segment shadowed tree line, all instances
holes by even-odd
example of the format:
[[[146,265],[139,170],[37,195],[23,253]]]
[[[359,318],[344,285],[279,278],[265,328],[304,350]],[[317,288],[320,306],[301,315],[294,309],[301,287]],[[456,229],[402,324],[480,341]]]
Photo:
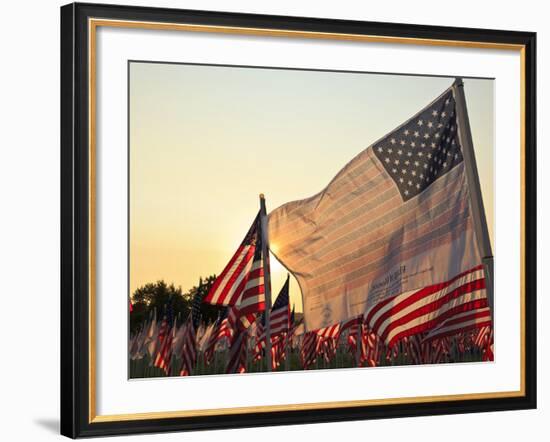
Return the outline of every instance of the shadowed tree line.
[[[197,285],[184,292],[180,286],[176,287],[173,283],[168,285],[164,280],[159,280],[154,283],[148,283],[136,289],[131,297],[133,305],[130,317],[130,328],[132,333],[139,330],[143,322],[149,319],[151,313],[156,309],[157,315],[157,319],[159,319],[170,310],[174,318],[179,318],[177,322],[185,321],[191,311],[193,300],[198,292],[201,300],[207,294],[216,279],[216,275],[212,275],[205,278],[200,278]],[[214,306],[209,304],[201,303],[201,313],[202,321],[208,322],[216,320],[220,311],[220,307]]]

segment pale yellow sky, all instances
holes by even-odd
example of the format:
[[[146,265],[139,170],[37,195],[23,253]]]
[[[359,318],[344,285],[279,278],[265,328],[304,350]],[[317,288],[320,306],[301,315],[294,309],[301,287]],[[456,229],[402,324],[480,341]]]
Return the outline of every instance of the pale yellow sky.
[[[259,193],[265,193],[268,212],[286,202],[310,196],[320,191],[345,164],[362,150],[415,114],[452,83],[453,78],[442,78],[242,68],[132,62],[130,68],[130,286],[132,292],[141,285],[161,279],[181,287],[185,291],[197,283],[200,276],[219,274],[240,243],[259,208]],[[491,238],[493,234],[494,96],[494,81],[466,79],[464,84],[480,178]],[[272,289],[275,296],[284,282],[286,271],[272,256]],[[291,278],[291,300],[301,312],[301,296],[296,282]]]

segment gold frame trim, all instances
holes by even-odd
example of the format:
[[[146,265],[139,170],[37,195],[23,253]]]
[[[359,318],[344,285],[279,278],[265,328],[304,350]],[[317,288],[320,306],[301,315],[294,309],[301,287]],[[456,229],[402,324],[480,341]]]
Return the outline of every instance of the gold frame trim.
[[[525,65],[526,49],[525,45],[517,44],[414,38],[336,33],[331,33],[222,26],[101,19],[89,18],[88,22],[89,48],[89,81],[89,216],[89,336],[89,423],[93,423],[224,415],[236,415],[250,413],[265,413],[285,411],[314,410],[333,408],[356,407],[452,401],[523,397],[526,391],[525,368],[525,226],[525,116],[526,98]],[[96,314],[95,285],[96,263],[96,192],[96,31],[99,26],[105,27],[128,28],[245,35],[317,39],[395,44],[473,48],[520,51],[520,117],[521,217],[520,274],[521,280],[520,299],[520,390],[513,391],[378,399],[244,407],[103,415],[96,415]]]

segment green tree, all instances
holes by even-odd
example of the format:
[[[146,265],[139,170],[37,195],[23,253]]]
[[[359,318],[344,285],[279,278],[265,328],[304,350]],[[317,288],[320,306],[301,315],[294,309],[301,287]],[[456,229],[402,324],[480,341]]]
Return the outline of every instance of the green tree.
[[[159,280],[154,283],[148,283],[136,289],[132,295],[133,309],[130,319],[130,327],[131,333],[137,332],[145,321],[148,320],[152,313],[156,310],[158,319],[162,318],[170,306],[174,318],[177,318],[180,323],[186,320],[191,310],[194,298],[197,294],[201,300],[207,295],[216,278],[215,274],[204,278],[199,278],[198,284],[190,289],[186,292],[182,291],[181,287],[177,287],[173,284],[168,285],[164,280]],[[218,316],[220,308],[206,303],[201,303],[200,312],[202,322],[210,322],[215,320]]]

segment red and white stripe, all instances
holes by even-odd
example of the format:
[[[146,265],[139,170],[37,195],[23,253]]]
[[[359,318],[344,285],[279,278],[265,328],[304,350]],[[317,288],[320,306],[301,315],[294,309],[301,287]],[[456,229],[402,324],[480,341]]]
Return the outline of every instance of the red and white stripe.
[[[154,362],[154,366],[159,368],[163,370],[167,376],[171,371],[171,363],[173,351],[173,345],[172,345],[176,330],[175,323],[170,330],[166,334],[162,341],[159,352],[157,354]],[[167,324],[166,327],[167,330]]]
[[[191,375],[196,363],[197,356],[196,341],[196,332],[191,318],[191,314],[189,314],[189,318],[187,322],[185,331],[183,335],[183,344],[181,352],[181,357],[182,361],[180,369],[180,376],[187,376]]]
[[[478,329],[489,329],[491,325],[491,313],[489,307],[485,307],[461,313],[454,316],[445,321],[435,329],[430,332],[426,337],[427,340],[436,339],[451,336],[458,333]]]
[[[249,272],[252,266],[255,249],[255,245],[241,245],[235,254],[215,282],[209,294],[205,297],[204,302],[219,305],[235,305],[238,301],[241,295],[246,282],[246,276]]]
[[[356,327],[363,322],[363,315],[358,315],[360,316],[343,321],[340,325],[340,334],[344,332],[344,331],[348,329],[352,329],[355,330],[354,327]]]
[[[256,253],[252,266],[246,278],[246,283],[243,290],[241,300],[237,304],[240,316],[246,318],[246,322],[241,321],[245,329],[248,328],[255,318],[255,314],[265,310],[264,277],[263,260],[260,253]]]
[[[287,335],[289,333],[290,317],[290,306],[287,304],[278,309],[272,310],[270,317],[270,334],[272,345],[280,338]],[[255,352],[256,358],[266,346],[266,333],[261,321],[257,320],[257,327]]]
[[[315,363],[317,354],[316,352],[317,348],[317,343],[318,335],[314,332],[307,332],[303,337],[302,344],[301,353],[300,353],[302,365],[305,370]]]
[[[485,325],[487,326],[480,327],[474,339],[474,344],[478,347],[482,347],[485,341],[486,336],[488,336],[491,330],[491,326],[489,325]]]
[[[230,346],[228,358],[228,363],[226,369],[226,373],[230,374],[233,373],[244,373],[246,370],[246,350],[248,337],[248,333],[245,331],[240,331],[234,335]]]
[[[154,348],[154,352],[151,356],[152,358],[153,364],[156,364],[157,359],[161,350],[168,333],[168,322],[166,316],[164,316],[158,328],[158,333],[156,337],[156,342]]]
[[[368,366],[373,367],[380,365],[380,358],[382,351],[382,344],[380,340],[376,334],[365,329],[364,325],[363,327],[362,339],[361,360],[362,363],[366,361]]]
[[[271,312],[270,321],[270,332],[272,336],[275,336],[289,331],[290,315],[290,309],[288,304],[280,308],[275,310]]]
[[[339,337],[340,331],[340,323],[338,323],[315,331],[316,334],[321,338],[330,338],[335,339]]]
[[[488,306],[483,269],[480,265],[458,275],[448,281],[426,287],[422,289],[407,292],[387,299],[369,308],[365,315],[367,325],[391,347],[404,337],[431,331],[439,327],[445,327],[445,330],[456,332],[462,328],[472,324],[475,315],[485,316]]]
[[[264,264],[261,247],[261,237],[260,218],[259,213],[239,248],[215,282],[203,301],[211,304],[232,306],[238,309],[233,312],[236,320],[232,326],[242,331],[248,329],[255,320],[258,313],[265,310],[265,295]]]
[[[205,355],[205,359],[209,365],[210,363],[217,344],[217,343],[226,338],[230,343],[237,329],[238,315],[238,309],[235,307],[231,307],[227,315],[219,324],[216,330],[214,330],[206,346]]]
[[[239,304],[243,292],[252,288],[248,283],[249,279],[256,279],[259,275],[257,264],[254,260],[256,249],[259,244],[259,214],[254,221],[243,241],[222,272],[215,281],[209,292],[202,301],[204,302],[217,305],[231,306]],[[253,276],[250,272],[256,272]]]
[[[493,334],[493,330],[491,327],[491,329],[487,335],[485,335],[482,350],[482,360],[485,361],[494,361],[494,345]]]

